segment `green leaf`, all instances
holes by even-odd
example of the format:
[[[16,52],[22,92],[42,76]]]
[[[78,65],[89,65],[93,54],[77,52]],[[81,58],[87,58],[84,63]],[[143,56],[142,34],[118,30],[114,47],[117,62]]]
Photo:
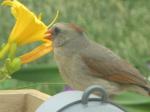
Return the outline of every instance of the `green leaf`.
[[[128,112],[149,112],[150,108],[150,104],[140,104],[138,105],[131,105],[125,106],[127,105],[120,105]]]
[[[114,100],[115,103],[120,105],[126,110],[128,111],[126,112],[149,112],[150,108],[150,97],[146,96],[144,96],[134,93],[126,92],[120,95],[115,97]]]
[[[133,105],[146,104],[150,103],[150,97],[144,96],[134,93],[129,92],[125,92],[125,93],[120,94],[122,95],[116,96],[114,99],[116,100],[114,101],[120,104],[127,105]]]
[[[48,94],[50,95],[54,95],[59,92],[62,91],[63,91],[64,85],[65,84],[61,84],[45,83],[39,83],[22,81],[14,79],[9,79],[7,80],[6,80],[0,83],[0,89],[7,90],[9,90],[16,89],[14,90],[18,89],[16,90],[23,89],[35,89]]]
[[[12,78],[21,80],[25,81],[34,82],[50,82],[59,83],[63,83],[63,82],[60,76],[59,75],[58,69],[55,67],[51,67],[48,65],[36,65],[36,66],[24,68],[21,70],[17,72],[12,75]]]
[[[21,70],[13,74],[12,77],[17,83],[17,85],[12,86],[14,87],[10,87],[8,88],[15,89],[13,88],[17,89],[21,89],[30,88],[36,89],[48,94],[53,95],[59,92],[65,90],[63,89],[64,87],[64,83],[60,76],[59,75],[58,69],[56,67],[52,67],[49,65],[45,65],[45,64],[43,65],[38,65],[30,67],[25,67]]]

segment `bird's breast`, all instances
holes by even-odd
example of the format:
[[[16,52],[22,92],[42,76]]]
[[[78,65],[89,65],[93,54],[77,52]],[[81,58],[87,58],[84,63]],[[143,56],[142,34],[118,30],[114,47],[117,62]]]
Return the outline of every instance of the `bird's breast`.
[[[60,49],[55,49],[54,52],[54,57],[58,66],[59,70],[61,73],[62,74],[69,74],[67,72],[71,71],[70,70],[73,57],[73,56],[67,53],[63,48],[58,48]]]

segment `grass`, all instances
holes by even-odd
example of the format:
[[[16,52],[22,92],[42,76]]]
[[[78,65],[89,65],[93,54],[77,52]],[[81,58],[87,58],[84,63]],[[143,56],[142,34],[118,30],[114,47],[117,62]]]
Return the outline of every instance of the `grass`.
[[[42,11],[43,17],[43,21],[48,25],[56,13],[56,10],[59,9],[60,10],[60,14],[58,22],[72,22],[82,27],[90,38],[111,49],[123,58],[127,60],[135,66],[143,75],[148,76],[150,73],[147,67],[147,62],[150,61],[150,49],[149,51],[150,45],[150,16],[149,12],[150,8],[150,1],[148,0],[91,0],[34,0],[20,0],[27,6],[31,9],[38,14]],[[14,19],[9,12],[9,8],[1,6],[0,9],[0,44],[6,41],[8,37],[14,23]],[[21,83],[23,89],[24,85],[27,89],[30,86],[31,88],[35,88],[50,94],[51,92],[49,91],[50,87],[48,86],[42,86],[38,83],[34,83],[34,86],[31,86],[30,85],[29,82],[22,82],[14,79],[2,83],[0,86],[1,89],[7,89],[14,88],[16,89],[19,84],[19,89]],[[50,64],[56,67],[56,65],[53,59],[51,55],[46,56],[36,62],[26,66],[30,68],[31,66],[39,64]],[[32,45],[21,50],[24,52],[28,49],[32,49],[34,45]],[[48,87],[45,91],[44,87]],[[56,74],[58,75],[58,71]]]

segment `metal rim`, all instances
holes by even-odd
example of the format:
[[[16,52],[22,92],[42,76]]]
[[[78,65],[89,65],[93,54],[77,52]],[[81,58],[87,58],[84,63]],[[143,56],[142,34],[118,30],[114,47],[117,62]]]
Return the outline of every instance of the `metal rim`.
[[[69,107],[73,106],[74,105],[78,104],[82,102],[83,101],[80,100],[73,102],[69,104],[57,111],[58,112],[62,112]],[[118,109],[122,110],[124,112],[128,112],[126,110],[119,105],[113,103],[109,101],[105,101],[105,103],[113,105],[116,107],[118,107]],[[97,101],[102,102],[102,100],[100,99],[95,98],[91,98],[87,101],[91,102],[92,101]],[[104,103],[104,102],[103,101],[103,103]]]
[[[98,101],[102,103],[105,103],[113,105],[124,112],[128,112],[121,107],[120,106],[109,101],[107,101],[108,97],[107,93],[103,87],[98,85],[94,85],[92,86],[91,86],[85,90],[82,96],[82,99],[71,103],[60,109],[58,112],[61,112],[67,108],[72,106],[76,104],[79,104],[80,103],[84,105],[88,104],[88,102],[94,101]],[[89,98],[89,96],[94,92],[98,92],[100,94],[98,95],[102,97],[99,98]]]

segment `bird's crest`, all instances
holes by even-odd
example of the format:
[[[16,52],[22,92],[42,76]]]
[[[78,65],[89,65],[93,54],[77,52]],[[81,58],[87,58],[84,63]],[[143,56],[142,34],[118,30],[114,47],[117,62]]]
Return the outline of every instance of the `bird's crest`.
[[[70,27],[76,31],[80,33],[83,33],[85,31],[83,29],[76,25],[72,23],[70,23],[69,26]]]

